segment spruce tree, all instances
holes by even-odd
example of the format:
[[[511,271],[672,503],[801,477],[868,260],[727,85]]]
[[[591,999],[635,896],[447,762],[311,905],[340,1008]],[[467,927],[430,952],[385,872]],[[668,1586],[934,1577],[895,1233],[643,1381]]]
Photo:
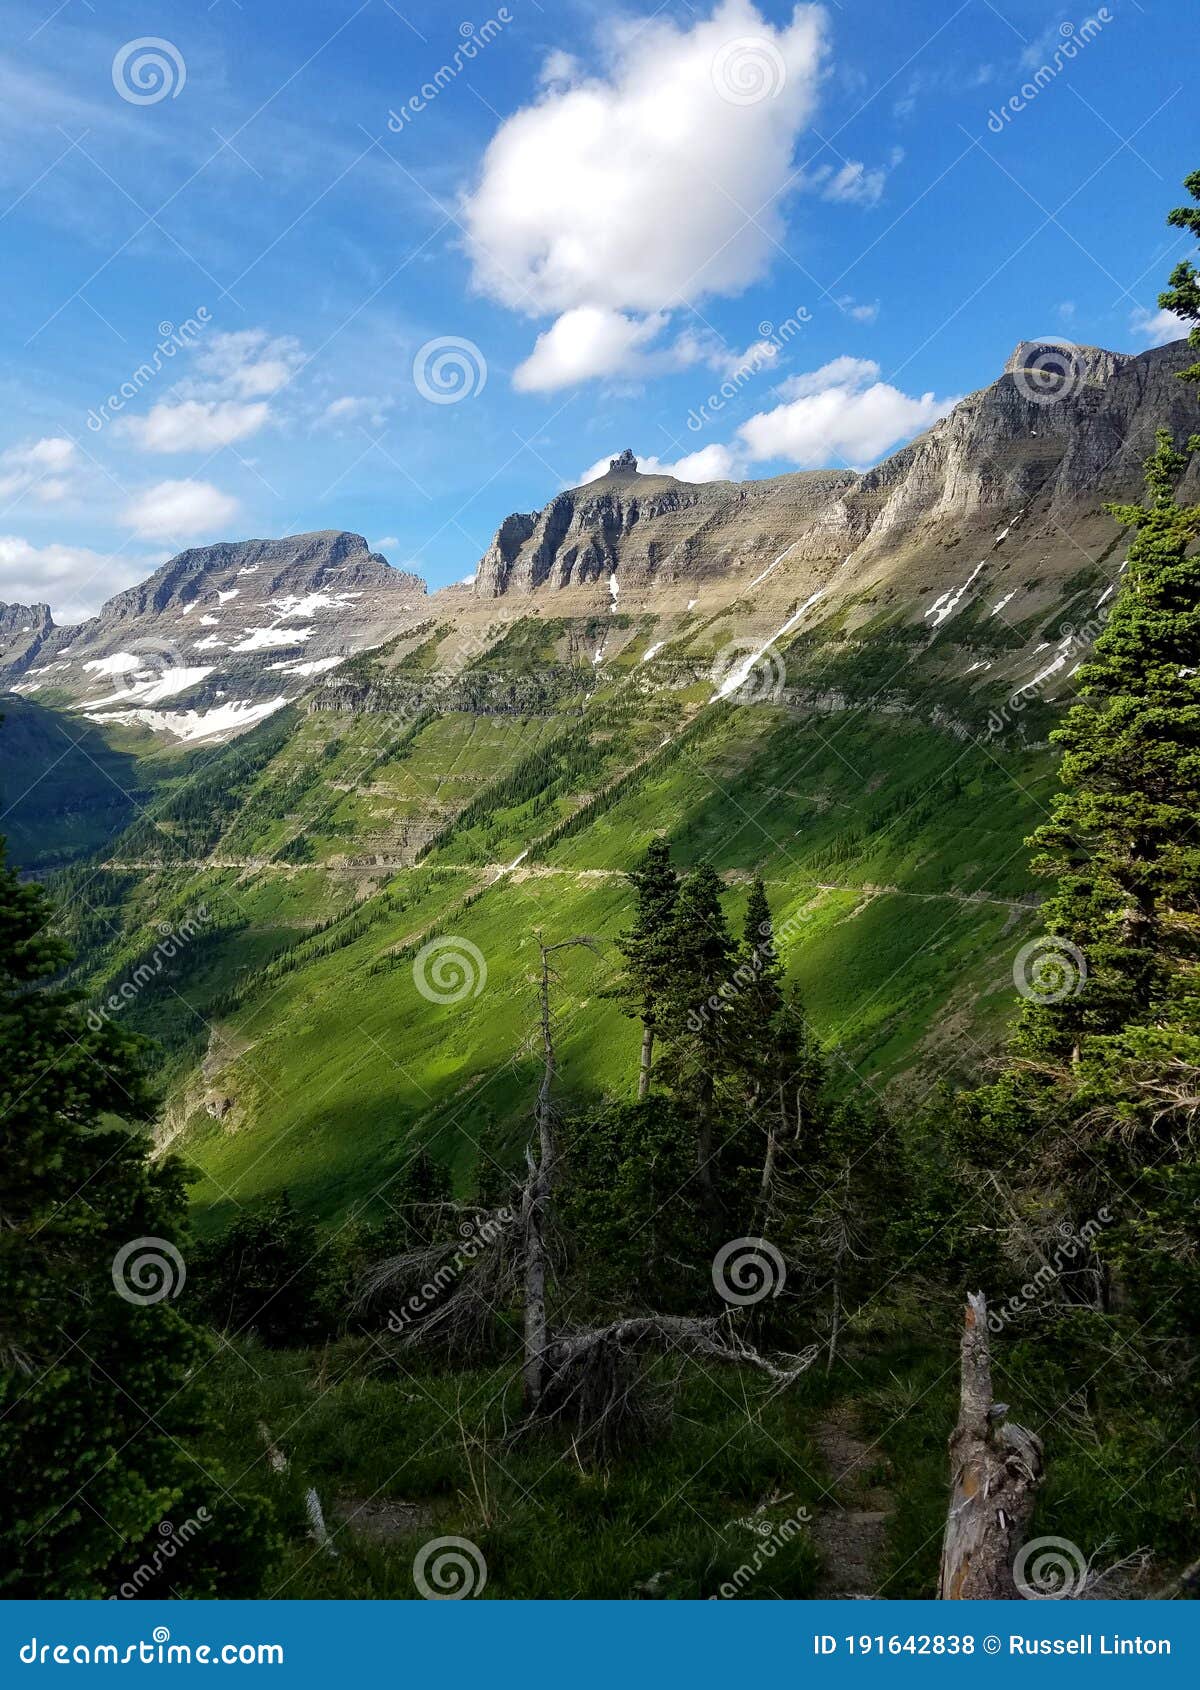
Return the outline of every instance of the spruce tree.
[[[1159,296],[1158,304],[1194,325],[1189,334],[1189,343],[1200,355],[1200,273],[1190,261],[1182,261],[1170,275],[1170,287]],[[1175,208],[1167,217],[1169,226],[1188,229],[1200,240],[1200,170],[1186,177],[1184,185],[1196,205]],[[1200,360],[1183,373],[1184,379],[1200,383]]]
[[[736,951],[721,903],[722,882],[711,865],[702,864],[687,876],[679,892],[670,933],[671,964],[666,974],[660,1012],[665,1049],[663,1064],[676,1102],[693,1113],[696,1124],[696,1162],[699,1184],[711,1200],[715,1196],[716,1170],[714,1166],[717,1086],[730,1067],[733,1025],[730,1014]]]
[[[638,1100],[648,1096],[661,1001],[667,991],[674,958],[674,914],[679,891],[679,878],[672,865],[669,841],[657,838],[648,848],[642,862],[627,876],[635,894],[635,914],[633,926],[617,941],[627,967],[617,994],[630,1006],[630,1013],[641,1017],[643,1029],[639,1065]]]
[[[89,1029],[72,994],[43,983],[67,966],[69,949],[48,930],[53,911],[42,890],[22,883],[4,863],[0,844],[0,1462],[6,1501],[0,1521],[0,1593],[6,1596],[107,1597],[187,1518],[202,1518],[204,1527],[170,1565],[170,1588],[187,1593],[253,1595],[273,1542],[260,1503],[229,1497],[220,1475],[187,1454],[186,1443],[199,1429],[204,1408],[194,1377],[209,1357],[209,1343],[160,1289],[179,1290],[186,1248],[182,1167],[173,1158],[151,1163],[148,1140],[133,1124],[149,1119],[151,1103],[136,1042],[109,1022]]]

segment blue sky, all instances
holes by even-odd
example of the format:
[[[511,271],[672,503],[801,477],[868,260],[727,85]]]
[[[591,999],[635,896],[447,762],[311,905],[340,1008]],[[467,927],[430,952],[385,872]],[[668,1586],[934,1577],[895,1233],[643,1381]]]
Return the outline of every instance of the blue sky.
[[[457,10],[425,0],[6,1],[0,65],[0,222],[5,260],[0,312],[0,599],[46,600],[69,621],[187,545],[321,528],[350,528],[436,585],[468,576],[506,513],[534,509],[622,446],[694,479],[876,461],[964,394],[994,379],[1020,339],[1052,335],[1137,352],[1175,332],[1157,319],[1155,297],[1189,240],[1163,224],[1200,152],[1195,120],[1197,48],[1176,0],[1115,0],[1103,9],[1016,0],[834,0],[823,7],[731,0],[617,7],[586,0],[465,0]]]

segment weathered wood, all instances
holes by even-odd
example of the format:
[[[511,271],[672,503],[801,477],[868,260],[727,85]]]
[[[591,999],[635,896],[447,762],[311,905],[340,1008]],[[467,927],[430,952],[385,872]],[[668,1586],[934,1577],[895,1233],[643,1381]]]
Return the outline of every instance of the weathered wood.
[[[981,1292],[968,1296],[961,1350],[961,1387],[959,1419],[949,1442],[953,1484],[942,1553],[938,1598],[947,1600],[1018,1599],[1013,1569],[1033,1508],[1035,1492],[1044,1474],[1043,1448],[1036,1434],[1005,1420],[1006,1405],[993,1402],[986,1300]]]

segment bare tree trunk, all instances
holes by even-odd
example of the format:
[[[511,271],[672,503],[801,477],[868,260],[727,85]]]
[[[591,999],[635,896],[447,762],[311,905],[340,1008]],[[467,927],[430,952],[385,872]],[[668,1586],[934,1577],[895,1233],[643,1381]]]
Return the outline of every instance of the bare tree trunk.
[[[1006,1405],[993,1403],[986,1302],[982,1292],[968,1296],[961,1350],[961,1390],[959,1419],[949,1442],[952,1470],[952,1492],[942,1552],[938,1599],[1017,1599],[1013,1567],[1034,1505],[1034,1493],[1043,1476],[1044,1462],[1041,1442],[1033,1433],[1005,1421]]]
[[[646,1020],[643,1025],[638,1086],[638,1101],[644,1100],[649,1093],[651,1078],[652,1058],[655,1035],[653,1024]]]

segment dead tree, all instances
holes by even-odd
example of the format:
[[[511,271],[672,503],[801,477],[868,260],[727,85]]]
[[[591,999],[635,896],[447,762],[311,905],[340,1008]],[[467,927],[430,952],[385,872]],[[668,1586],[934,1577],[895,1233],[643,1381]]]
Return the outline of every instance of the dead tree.
[[[961,1350],[961,1390],[959,1419],[949,1442],[952,1472],[952,1491],[941,1560],[938,1599],[1016,1599],[1018,1595],[1013,1569],[1033,1508],[1035,1491],[1044,1474],[1043,1448],[1036,1435],[1005,1419],[1007,1405],[993,1402],[987,1308],[983,1293],[969,1294]]]

